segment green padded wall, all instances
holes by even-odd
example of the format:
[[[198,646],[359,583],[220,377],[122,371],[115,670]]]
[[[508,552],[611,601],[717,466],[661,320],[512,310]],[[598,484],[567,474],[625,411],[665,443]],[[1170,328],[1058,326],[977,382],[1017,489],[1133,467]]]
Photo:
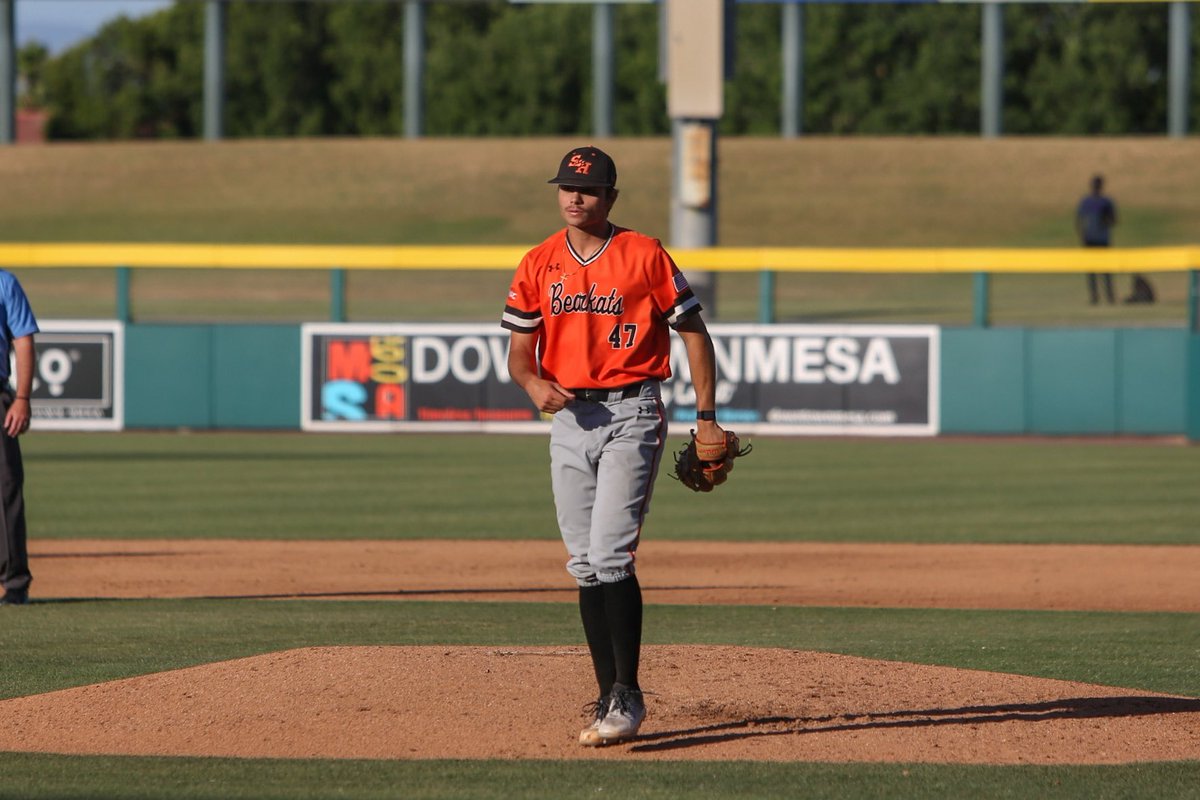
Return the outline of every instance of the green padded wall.
[[[1021,434],[1027,431],[1025,369],[1025,333],[1023,329],[946,329],[941,333],[941,429],[949,433]]]
[[[1182,433],[1189,424],[1200,425],[1200,411],[1188,411],[1188,387],[1191,380],[1193,404],[1199,400],[1200,345],[1192,344],[1192,366],[1187,368],[1189,334],[1181,329],[946,329],[942,331],[941,398],[942,432],[972,434],[1124,434],[1165,435]]]
[[[125,427],[211,427],[212,419],[210,398],[212,377],[211,325],[152,325],[132,324],[125,327]]]
[[[298,325],[193,325],[133,324],[126,326],[126,428],[190,427],[203,428],[299,428],[300,411],[300,337]]]
[[[1178,434],[1186,428],[1187,357],[1188,337],[1180,330],[1121,329],[1118,340],[1118,430],[1124,433],[1154,435]]]
[[[297,325],[221,325],[213,329],[214,377],[213,418],[215,427],[299,428],[300,414],[300,331]]]
[[[1027,356],[1029,431],[1052,434],[1112,434],[1117,432],[1117,365],[1116,352],[1117,332],[1113,330],[1034,330],[1029,332]]]
[[[1200,442],[1200,333],[1193,333],[1188,336],[1187,351],[1188,358],[1185,421],[1185,433],[1192,442]]]

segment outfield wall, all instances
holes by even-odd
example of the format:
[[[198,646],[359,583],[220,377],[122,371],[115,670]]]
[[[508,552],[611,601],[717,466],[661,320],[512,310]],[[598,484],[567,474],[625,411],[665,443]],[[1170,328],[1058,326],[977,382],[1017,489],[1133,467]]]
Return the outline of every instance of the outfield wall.
[[[940,431],[946,434],[1185,435],[1200,441],[1200,335],[1177,329],[1006,329],[942,328],[940,335]],[[132,324],[125,326],[125,428],[220,428],[297,429],[301,427],[301,325],[217,325]]]

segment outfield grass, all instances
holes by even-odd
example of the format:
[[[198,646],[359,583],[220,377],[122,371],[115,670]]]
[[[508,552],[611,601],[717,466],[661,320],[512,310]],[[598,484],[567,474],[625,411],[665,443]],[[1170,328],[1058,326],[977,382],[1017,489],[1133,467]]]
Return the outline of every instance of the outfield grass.
[[[345,645],[553,645],[581,642],[577,609],[570,603],[445,603],[421,601],[330,601],[215,599],[145,600],[90,600],[83,598],[36,601],[28,607],[5,610],[0,622],[0,651],[18,653],[0,675],[0,698],[13,697],[299,647]],[[919,609],[653,605],[646,611],[646,644],[717,644],[824,651],[863,657],[1012,673],[1200,697],[1200,615],[1187,613],[1059,612]]]
[[[34,536],[49,538],[224,538],[269,539],[412,538],[558,539],[549,483],[548,444],[545,436],[412,434],[384,436],[283,433],[209,433],[35,434],[24,439],[29,513]],[[671,456],[665,454],[646,535],[665,540],[696,540],[1196,544],[1200,540],[1195,518],[1195,486],[1200,474],[1200,450],[1153,442],[760,438],[720,493],[699,496],[682,489],[669,477]],[[677,449],[683,438],[675,435],[668,445]]]
[[[303,140],[66,144],[0,150],[0,176],[8,190],[0,197],[0,240],[404,244],[536,244],[559,225],[546,168],[577,141],[563,139]],[[718,244],[737,246],[954,247],[1073,247],[1073,209],[1093,170],[1105,171],[1119,207],[1118,246],[1200,243],[1200,139],[806,138],[731,138],[721,142]],[[147,270],[134,274],[133,311],[140,321],[188,320],[295,321],[328,319],[328,274],[318,271]],[[781,274],[776,308],[780,321],[971,323],[971,275],[838,275]],[[506,272],[350,273],[346,309],[351,320],[496,320],[510,275]],[[1082,275],[996,277],[992,318],[997,324],[1066,325],[1181,325],[1187,319],[1185,275],[1151,275],[1162,299],[1153,306],[1089,307]],[[622,191],[613,219],[669,242],[669,139],[619,139],[602,142],[619,160]],[[113,271],[16,269],[44,318],[104,318],[116,313]],[[758,319],[758,275],[721,274],[715,320],[742,321]],[[1128,277],[1117,276],[1118,293],[1128,294]]]
[[[1200,798],[1200,765],[1173,763],[1110,767],[1003,767],[915,764],[838,765],[834,764],[660,763],[448,761],[420,762],[354,761],[263,761],[224,759],[111,758],[0,754],[0,772],[30,777],[19,791],[0,787],[0,798],[31,800],[81,800],[99,797],[148,800],[166,797],[188,800],[308,800],[317,798],[435,800],[542,800],[559,797],[619,797],[634,800],[677,800],[681,798],[814,798],[880,797],[897,798],[1067,798],[1089,800],[1112,798]],[[141,782],[131,785],[129,775],[140,775]]]

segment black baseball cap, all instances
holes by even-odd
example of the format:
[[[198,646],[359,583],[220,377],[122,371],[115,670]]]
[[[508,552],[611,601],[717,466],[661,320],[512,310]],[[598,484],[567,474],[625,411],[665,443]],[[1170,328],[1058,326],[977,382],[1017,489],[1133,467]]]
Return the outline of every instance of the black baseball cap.
[[[547,182],[551,184],[574,186],[605,187],[615,187],[617,178],[617,170],[611,157],[596,147],[588,146],[573,149],[563,157],[556,177]]]

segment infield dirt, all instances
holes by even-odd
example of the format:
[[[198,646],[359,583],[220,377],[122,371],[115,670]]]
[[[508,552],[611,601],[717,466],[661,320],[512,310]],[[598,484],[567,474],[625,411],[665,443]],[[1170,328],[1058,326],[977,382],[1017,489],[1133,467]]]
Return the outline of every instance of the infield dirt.
[[[1200,574],[1200,546],[1045,545],[686,542],[647,540],[638,547],[639,577],[649,603],[1135,611],[1200,611],[1200,592],[1195,591],[1195,576]],[[575,602],[575,586],[565,571],[565,555],[560,541],[437,541],[43,540],[31,543],[36,597],[106,598],[203,597]]]
[[[597,750],[575,743],[592,678],[585,647],[317,647],[285,651],[1,701],[0,751],[298,758],[625,758],[784,761],[1085,764],[1200,759],[1200,699],[1023,676],[793,650],[689,645],[646,647],[641,671],[651,713],[638,739]],[[695,544],[656,542],[642,548],[647,602],[1197,611],[1191,580],[1200,565],[1200,548],[970,545]],[[36,598],[163,597],[360,598],[573,601],[557,542],[285,542],[40,541],[33,546]]]

